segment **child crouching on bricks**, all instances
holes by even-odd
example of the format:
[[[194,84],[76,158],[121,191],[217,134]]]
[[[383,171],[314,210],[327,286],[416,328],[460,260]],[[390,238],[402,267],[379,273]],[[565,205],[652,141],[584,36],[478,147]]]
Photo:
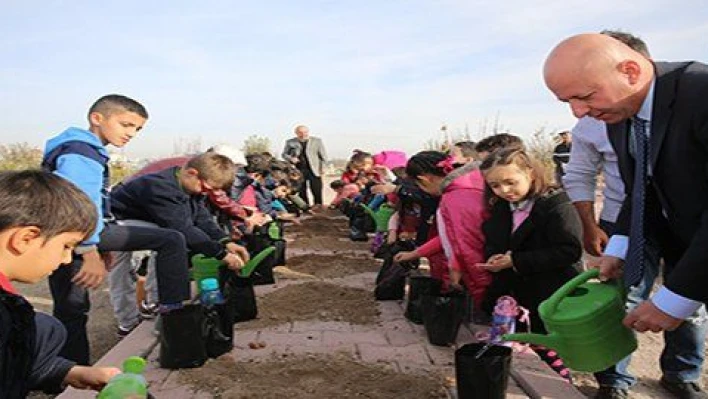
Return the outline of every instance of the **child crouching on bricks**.
[[[89,197],[69,182],[48,172],[32,171],[0,172],[0,395],[4,398],[24,398],[32,390],[43,390],[49,393],[59,393],[68,385],[81,389],[100,389],[114,376],[121,371],[115,368],[81,366],[58,355],[67,337],[67,331],[58,320],[44,313],[36,313],[31,305],[12,285],[13,281],[32,284],[38,282],[63,264],[71,262],[73,249],[93,232],[97,223],[97,212]]]

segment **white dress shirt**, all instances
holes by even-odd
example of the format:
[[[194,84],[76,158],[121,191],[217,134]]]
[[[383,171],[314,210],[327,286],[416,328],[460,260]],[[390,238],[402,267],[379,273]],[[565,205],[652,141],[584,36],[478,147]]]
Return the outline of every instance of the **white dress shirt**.
[[[664,312],[676,318],[685,319],[692,315],[703,303],[687,298],[683,297],[662,286],[656,294],[650,299],[657,308]],[[629,237],[622,235],[615,235],[610,238],[604,254],[615,257],[625,260],[628,248]],[[654,96],[655,80],[654,80],[646,97],[639,111],[636,116],[647,121],[646,130],[647,137],[651,137],[651,121]],[[651,165],[648,172],[651,174]]]
[[[613,223],[617,220],[625,196],[624,191],[624,184],[621,178],[618,165],[617,156],[608,137],[606,123],[587,116],[580,119],[572,130],[573,144],[571,151],[570,160],[565,169],[566,173],[563,179],[563,185],[570,198],[574,202],[590,201],[595,203],[598,172],[601,170],[604,177],[605,186],[603,190],[604,199],[600,219]]]

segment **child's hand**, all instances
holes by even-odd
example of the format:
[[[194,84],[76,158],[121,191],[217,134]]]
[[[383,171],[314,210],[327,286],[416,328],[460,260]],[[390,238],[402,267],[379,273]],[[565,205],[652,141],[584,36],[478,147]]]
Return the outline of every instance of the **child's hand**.
[[[420,256],[414,251],[403,251],[405,252],[400,252],[395,255],[394,257],[394,261],[399,263],[402,262],[411,261],[419,258]]]
[[[111,378],[121,373],[120,369],[113,367],[101,367],[73,366],[64,378],[64,383],[65,383],[77,389],[90,389],[98,391],[104,387]]]
[[[461,286],[460,281],[462,276],[462,272],[460,270],[456,270],[452,269],[450,275],[450,286],[453,290],[462,291],[463,289],[462,284]]]
[[[487,263],[478,263],[477,266],[481,268],[485,269],[491,272],[496,272],[513,267],[513,264],[510,252],[505,253],[507,254],[499,254],[493,255],[488,259]]]
[[[250,259],[250,256],[246,248],[240,245],[231,242],[227,244],[226,243],[225,249],[229,252],[236,255],[240,256],[243,261],[246,262]]]
[[[239,256],[233,253],[228,253],[222,260],[227,266],[230,269],[236,271],[240,270],[244,265],[245,264],[242,258]]]
[[[296,215],[292,213],[285,212],[278,215],[278,219],[285,221],[293,221],[297,219],[297,215]]]
[[[383,184],[374,185],[371,189],[372,194],[383,195],[389,194],[395,192],[397,186],[391,183],[387,183]]]
[[[83,254],[83,263],[79,272],[72,278],[72,282],[80,287],[88,289],[89,288],[95,289],[102,283],[107,273],[105,264],[98,251],[92,251]]]

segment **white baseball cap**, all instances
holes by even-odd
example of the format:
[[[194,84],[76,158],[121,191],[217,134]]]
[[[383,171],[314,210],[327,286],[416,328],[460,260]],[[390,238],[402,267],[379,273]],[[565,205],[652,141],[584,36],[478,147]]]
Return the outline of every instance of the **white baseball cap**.
[[[244,153],[240,150],[232,146],[225,144],[219,144],[212,147],[211,150],[212,152],[228,157],[234,164],[241,165],[246,165],[247,163]]]

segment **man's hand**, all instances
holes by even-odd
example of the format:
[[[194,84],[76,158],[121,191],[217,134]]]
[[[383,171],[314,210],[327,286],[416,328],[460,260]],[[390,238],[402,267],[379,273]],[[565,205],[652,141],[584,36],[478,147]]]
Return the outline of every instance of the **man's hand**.
[[[80,390],[91,389],[97,391],[103,388],[111,378],[121,373],[120,369],[113,367],[101,367],[73,366],[64,378],[64,383]]]
[[[624,263],[622,259],[615,257],[606,255],[601,257],[595,261],[588,263],[589,267],[596,268],[600,270],[600,280],[605,281],[613,279],[618,279],[622,277],[622,271]]]
[[[231,242],[226,244],[225,249],[230,253],[235,254],[239,256],[243,259],[244,263],[250,260],[250,256],[246,248],[243,246]]]
[[[585,249],[590,255],[599,257],[601,256],[609,240],[607,235],[597,224],[593,224],[595,225],[589,226],[583,230],[583,244]]]
[[[107,273],[105,264],[98,251],[92,251],[83,254],[83,263],[80,270],[72,279],[73,283],[85,289],[95,289],[102,283]]]
[[[405,251],[397,253],[394,257],[394,261],[399,263],[402,262],[411,261],[420,258],[416,251]]]
[[[633,310],[624,318],[623,323],[628,328],[641,332],[652,331],[652,332],[669,331],[675,330],[683,321],[665,313],[658,308],[649,300],[643,302]]]
[[[240,270],[245,264],[243,260],[239,255],[232,253],[229,252],[222,260],[227,266],[230,269],[236,271]]]

